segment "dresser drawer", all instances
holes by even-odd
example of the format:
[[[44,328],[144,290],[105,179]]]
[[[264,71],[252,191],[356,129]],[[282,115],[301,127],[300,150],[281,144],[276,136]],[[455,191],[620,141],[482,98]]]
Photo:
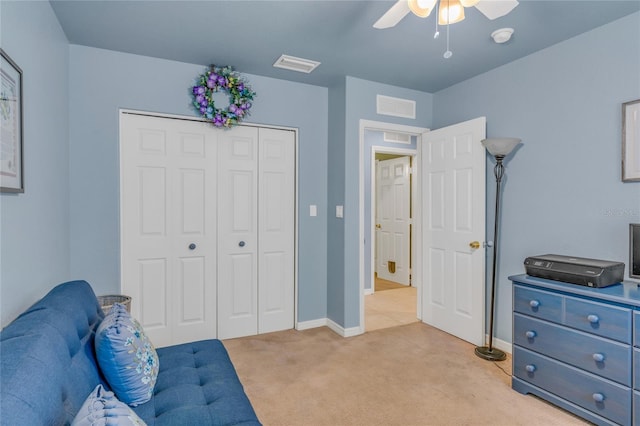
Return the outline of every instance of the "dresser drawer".
[[[565,319],[564,323],[568,326],[630,344],[632,340],[632,332],[631,328],[632,312],[630,309],[569,297],[565,297]]]
[[[632,380],[631,374],[632,354],[630,345],[619,343],[562,326],[514,313],[514,344],[570,364],[630,387]]]
[[[544,291],[532,289],[514,284],[514,294],[513,309],[518,312],[533,316],[539,318],[561,323],[562,317],[563,300],[562,296]]]
[[[631,420],[632,389],[628,388],[555,360],[543,356],[514,345],[513,364],[513,374],[523,380],[548,391],[577,405],[620,424],[629,424]]]

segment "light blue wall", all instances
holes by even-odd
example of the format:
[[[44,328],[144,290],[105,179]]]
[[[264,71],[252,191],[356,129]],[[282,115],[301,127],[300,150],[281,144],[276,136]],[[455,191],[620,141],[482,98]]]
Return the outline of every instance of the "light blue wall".
[[[507,163],[504,184],[498,278],[496,338],[511,342],[511,283],[506,277],[524,272],[523,261],[527,256],[548,253],[563,254],[628,262],[628,223],[640,221],[640,182],[621,183],[621,103],[640,98],[640,14],[637,13],[437,93],[434,97],[434,127],[438,128],[480,116],[487,116],[487,137],[510,136],[521,138],[524,145]],[[487,161],[487,238],[492,240],[494,215],[495,179],[493,175],[493,160]],[[491,278],[491,251],[487,251],[487,283]]]
[[[327,317],[339,325],[344,324],[345,307],[344,284],[343,280],[345,263],[344,252],[344,218],[336,218],[336,205],[344,205],[345,151],[344,139],[345,131],[346,85],[344,80],[329,89],[329,111],[328,174],[328,191],[327,224],[328,237],[327,252]]]
[[[69,239],[68,104],[68,61],[69,51],[66,38],[48,2],[12,2],[0,1],[0,35],[1,47],[23,71],[24,125],[24,174],[25,192],[21,194],[0,194],[0,317],[3,326],[47,292],[52,285],[69,279]]]
[[[166,113],[193,115],[190,104],[189,88],[195,78],[207,69],[203,66],[176,62],[73,45],[70,49],[70,73],[72,84],[70,88],[71,234],[71,273],[73,277],[87,279],[99,294],[118,292],[120,288],[118,110],[124,108]],[[251,75],[245,75],[257,95],[248,122],[295,127],[299,129],[299,268],[298,272],[299,294],[299,321],[326,317],[326,251],[327,229],[325,216],[327,195],[327,139],[328,89]],[[309,204],[316,204],[321,214],[317,217],[309,217]]]
[[[370,232],[372,225],[372,216],[375,217],[375,213],[370,210],[372,193],[371,181],[372,175],[371,164],[372,146],[406,149],[417,149],[417,137],[412,135],[410,144],[404,144],[384,141],[384,132],[366,129],[364,133],[364,229],[365,234],[364,249],[364,287],[367,291],[371,289],[372,275],[372,269],[370,252],[373,244],[370,237]]]
[[[359,235],[359,157],[360,153],[359,140],[359,124],[361,119],[413,126],[431,128],[433,109],[433,95],[423,92],[372,82],[351,77],[346,77],[346,103],[344,144],[345,148],[344,211],[344,276],[343,280],[344,294],[344,322],[339,324],[346,328],[350,328],[360,326],[360,293],[359,250],[360,246]],[[416,100],[416,120],[379,115],[376,112],[376,94],[406,99]]]

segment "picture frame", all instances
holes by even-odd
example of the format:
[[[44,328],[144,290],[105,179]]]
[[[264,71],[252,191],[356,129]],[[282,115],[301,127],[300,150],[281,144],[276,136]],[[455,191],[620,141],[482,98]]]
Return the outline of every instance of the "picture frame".
[[[626,102],[622,104],[622,182],[640,181],[640,99],[632,101]]]
[[[22,70],[8,55],[4,50],[0,48],[0,192],[15,193],[24,193],[23,149],[23,91]]]

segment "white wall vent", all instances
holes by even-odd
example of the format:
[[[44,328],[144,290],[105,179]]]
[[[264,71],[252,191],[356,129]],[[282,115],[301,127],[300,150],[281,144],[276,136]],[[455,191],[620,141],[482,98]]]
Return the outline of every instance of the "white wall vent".
[[[310,60],[302,58],[295,57],[283,54],[278,59],[273,65],[274,67],[281,68],[294,71],[306,73],[311,73],[316,67],[320,65],[320,62]]]
[[[390,97],[382,95],[377,95],[376,100],[376,108],[377,114],[413,119],[416,119],[416,101],[412,100]]]
[[[411,136],[410,134],[402,133],[388,132],[384,132],[384,141],[386,142],[406,144],[411,144]]]

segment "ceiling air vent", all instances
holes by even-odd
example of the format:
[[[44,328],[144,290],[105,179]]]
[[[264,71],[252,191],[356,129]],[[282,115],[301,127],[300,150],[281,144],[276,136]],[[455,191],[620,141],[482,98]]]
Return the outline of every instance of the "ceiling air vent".
[[[311,73],[316,67],[320,65],[320,62],[310,60],[291,56],[287,55],[282,55],[273,65],[274,67],[281,68],[294,71],[306,73]]]
[[[416,119],[416,101],[412,100],[390,97],[381,95],[377,95],[376,102],[376,108],[377,114],[413,119]]]

